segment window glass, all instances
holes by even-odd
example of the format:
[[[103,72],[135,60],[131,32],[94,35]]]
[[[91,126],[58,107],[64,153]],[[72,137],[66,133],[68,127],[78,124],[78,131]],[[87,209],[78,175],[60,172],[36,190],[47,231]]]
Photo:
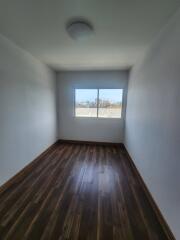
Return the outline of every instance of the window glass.
[[[98,90],[96,89],[76,89],[75,92],[75,116],[78,117],[97,117],[97,102]]]
[[[122,109],[123,89],[99,89],[99,96],[98,117],[103,118],[121,118],[122,110]]]

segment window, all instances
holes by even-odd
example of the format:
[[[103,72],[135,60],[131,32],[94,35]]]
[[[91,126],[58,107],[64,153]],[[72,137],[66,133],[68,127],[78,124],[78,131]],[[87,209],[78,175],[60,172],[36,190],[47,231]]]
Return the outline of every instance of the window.
[[[121,118],[122,112],[122,111],[123,89],[75,89],[75,116],[78,117],[89,117],[108,118]]]
[[[75,92],[75,116],[80,117],[97,117],[97,100],[98,90],[96,89],[76,89]]]
[[[121,118],[122,106],[122,89],[99,89],[99,101],[98,117],[105,118]]]

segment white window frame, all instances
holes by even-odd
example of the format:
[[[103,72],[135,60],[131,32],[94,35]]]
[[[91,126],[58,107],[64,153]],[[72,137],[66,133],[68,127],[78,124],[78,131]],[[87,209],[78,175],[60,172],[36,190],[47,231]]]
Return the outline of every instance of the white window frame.
[[[74,112],[73,114],[75,118],[90,119],[95,119],[99,120],[108,119],[114,119],[118,120],[123,118],[124,101],[124,89],[122,88],[81,88],[77,87],[79,88],[74,88],[74,105],[73,103],[74,109],[73,107]],[[99,110],[99,90],[112,90],[110,89],[114,90],[119,89],[117,90],[122,90],[122,102],[121,117],[116,118],[114,117],[100,117],[98,116]],[[97,115],[96,117],[82,116],[76,116],[76,91],[77,89],[82,90],[97,90]]]

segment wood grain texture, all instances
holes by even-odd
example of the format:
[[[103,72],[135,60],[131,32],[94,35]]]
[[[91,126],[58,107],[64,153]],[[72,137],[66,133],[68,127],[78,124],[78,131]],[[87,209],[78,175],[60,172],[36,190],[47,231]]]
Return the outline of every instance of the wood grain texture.
[[[61,143],[57,143],[38,159],[25,174],[23,174],[13,181],[0,192],[0,239],[3,240],[67,240],[69,239],[76,240],[170,240],[159,221],[132,166],[126,151],[122,146],[108,146],[81,144]]]

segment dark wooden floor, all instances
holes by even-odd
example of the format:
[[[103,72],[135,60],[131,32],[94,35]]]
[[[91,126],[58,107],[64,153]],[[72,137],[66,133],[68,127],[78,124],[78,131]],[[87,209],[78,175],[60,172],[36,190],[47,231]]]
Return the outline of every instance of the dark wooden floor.
[[[168,240],[149,202],[133,170],[123,147],[107,146],[99,146],[76,144],[63,144],[58,144],[50,150],[34,164],[33,169],[20,179],[16,181],[9,187],[0,193],[0,240],[40,240],[50,239],[53,240],[77,239],[82,240],[151,240]]]

